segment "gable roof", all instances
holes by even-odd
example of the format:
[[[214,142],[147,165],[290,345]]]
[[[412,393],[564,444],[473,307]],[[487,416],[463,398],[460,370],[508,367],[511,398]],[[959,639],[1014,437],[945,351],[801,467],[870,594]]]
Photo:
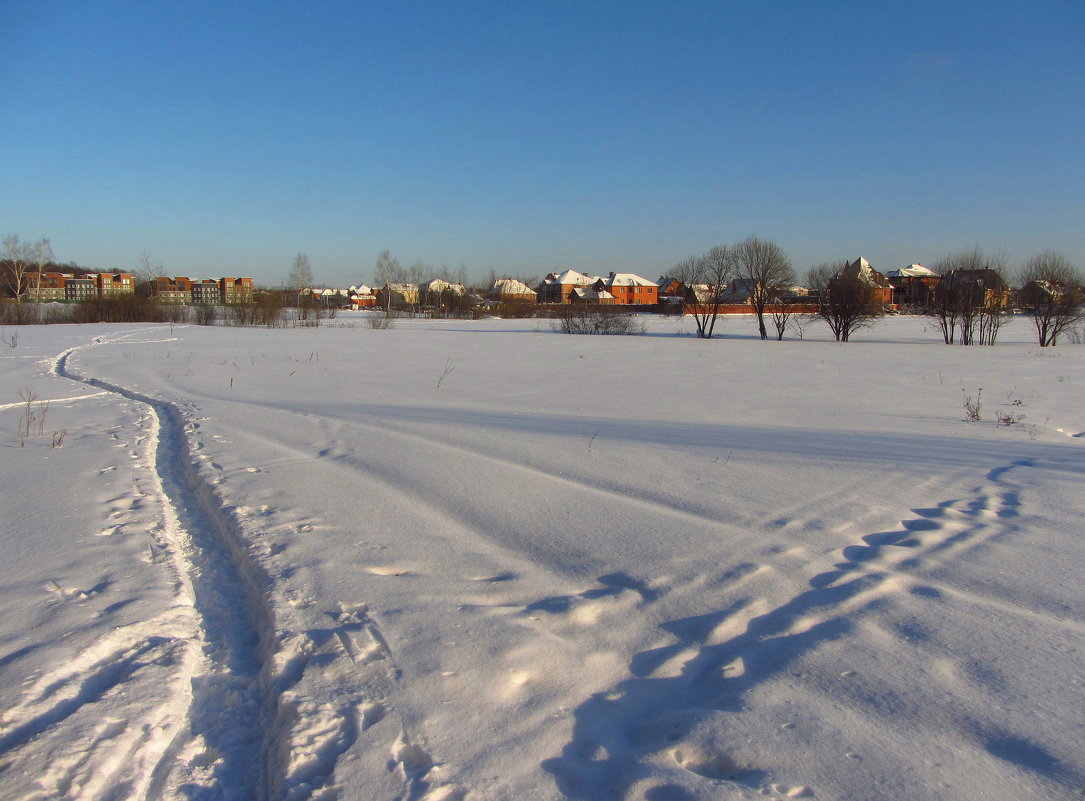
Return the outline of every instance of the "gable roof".
[[[914,277],[938,277],[938,274],[920,264],[913,264],[908,267],[893,270],[886,273],[887,277],[895,278]]]
[[[603,279],[604,284],[609,287],[618,286],[633,286],[658,287],[657,282],[650,281],[632,273],[612,273],[605,279]]]
[[[838,273],[838,278],[853,278],[872,286],[885,288],[889,286],[888,281],[884,275],[873,269],[868,261],[864,257],[860,257],[854,261],[848,264]]]
[[[428,293],[437,293],[449,290],[456,294],[464,294],[466,291],[462,284],[454,284],[439,278],[436,278],[419,285],[419,290]]]
[[[495,295],[534,295],[536,291],[516,279],[498,279],[491,288],[490,292]]]
[[[597,279],[593,279],[572,269],[568,269],[560,273],[550,273],[543,281],[544,284],[554,284],[584,286],[590,285]]]
[[[605,300],[613,300],[614,296],[608,291],[601,289],[596,289],[590,286],[574,288],[571,293],[575,298],[582,300],[594,300],[598,301]]]

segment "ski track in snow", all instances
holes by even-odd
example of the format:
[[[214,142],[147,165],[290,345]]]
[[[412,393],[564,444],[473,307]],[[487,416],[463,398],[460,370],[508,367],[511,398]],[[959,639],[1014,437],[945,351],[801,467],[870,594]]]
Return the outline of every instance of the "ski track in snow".
[[[75,347],[60,354],[53,363],[54,373],[139,403],[147,410],[141,442],[129,455],[147,466],[146,485],[136,490],[159,507],[158,525],[150,532],[152,557],[172,573],[175,583],[174,607],[158,618],[114,630],[70,662],[37,679],[15,707],[5,712],[0,730],[0,752],[16,748],[63,722],[80,708],[108,695],[123,695],[136,673],[152,670],[165,674],[155,693],[163,702],[140,711],[142,720],[106,719],[88,741],[74,742],[69,760],[55,759],[39,782],[47,798],[156,798],[180,788],[185,798],[277,798],[283,791],[275,741],[278,694],[277,677],[268,669],[275,640],[271,613],[265,601],[267,578],[247,551],[237,520],[226,510],[210,485],[200,477],[189,451],[183,414],[175,405],[76,372],[68,364]],[[113,777],[123,768],[124,785],[114,786]],[[94,345],[110,342],[98,337]]]
[[[183,797],[187,799],[243,798],[294,801],[339,798],[333,774],[340,755],[364,739],[374,771],[394,780],[382,790],[405,801],[461,801],[467,791],[433,779],[434,758],[412,738],[409,725],[396,710],[402,674],[381,631],[364,604],[344,605],[327,613],[335,624],[325,631],[278,630],[268,596],[268,578],[245,541],[246,507],[226,507],[215,489],[221,468],[200,453],[199,423],[188,419],[177,405],[78,372],[69,365],[73,347],[53,359],[53,373],[102,390],[65,401],[112,393],[146,408],[144,430],[128,455],[147,467],[145,484],[133,494],[158,506],[159,522],[150,533],[151,558],[170,572],[174,582],[174,606],[156,618],[114,630],[67,663],[37,678],[0,720],[0,754],[9,755],[50,731],[57,731],[77,711],[103,698],[125,694],[136,675],[155,673],[152,694],[162,701],[134,709],[132,718],[107,717],[87,735],[72,741],[23,800]],[[338,681],[330,700],[292,691],[310,667]],[[107,537],[123,525],[123,498],[109,517],[119,522],[101,533]],[[54,587],[60,597],[77,597],[82,590]],[[131,335],[123,334],[114,339],[96,338],[92,345],[110,344]],[[207,462],[211,475],[201,473],[200,462]]]

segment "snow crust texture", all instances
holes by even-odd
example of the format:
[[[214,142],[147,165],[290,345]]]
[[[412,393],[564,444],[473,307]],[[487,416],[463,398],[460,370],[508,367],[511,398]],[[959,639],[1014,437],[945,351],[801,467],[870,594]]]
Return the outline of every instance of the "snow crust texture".
[[[695,341],[682,321],[648,319],[648,337],[566,337],[523,322],[406,321],[382,331],[348,315],[321,330],[262,330],[144,325],[28,327],[0,356],[3,494],[0,509],[0,797],[14,799],[259,799],[265,801],[532,799],[1069,799],[1085,797],[1085,592],[1082,587],[1085,349],[1032,347],[1026,321],[1013,322],[996,348],[948,348],[916,318],[889,319],[857,342],[760,342],[749,319],[725,320],[722,339]],[[968,423],[961,401],[982,391],[981,422]]]

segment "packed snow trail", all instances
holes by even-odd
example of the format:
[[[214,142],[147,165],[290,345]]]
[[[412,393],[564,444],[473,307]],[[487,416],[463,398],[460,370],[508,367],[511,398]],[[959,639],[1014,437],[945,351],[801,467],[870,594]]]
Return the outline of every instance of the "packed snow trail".
[[[189,645],[198,645],[200,654],[189,660],[196,670],[191,677],[188,722],[191,731],[178,731],[152,774],[148,795],[152,797],[180,785],[191,798],[272,798],[277,791],[276,726],[279,687],[270,667],[269,652],[274,646],[274,625],[265,599],[267,579],[248,552],[236,522],[209,484],[201,479],[190,453],[182,414],[173,404],[79,373],[69,366],[73,348],[56,359],[56,374],[105,390],[146,406],[148,414],[144,457],[153,465],[151,493],[162,509],[162,528],[153,535],[156,546],[167,553],[178,582],[178,602],[191,604],[194,629]]]

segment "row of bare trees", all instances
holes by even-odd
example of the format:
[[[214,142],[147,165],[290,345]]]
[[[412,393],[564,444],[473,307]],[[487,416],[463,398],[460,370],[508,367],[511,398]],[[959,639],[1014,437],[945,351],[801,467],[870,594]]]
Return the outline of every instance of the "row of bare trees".
[[[1002,256],[987,257],[979,247],[944,257],[934,265],[934,270],[941,276],[941,280],[922,311],[937,322],[946,344],[978,345],[993,345],[1006,318],[1009,294],[1006,278],[1008,271]]]
[[[687,308],[694,319],[698,338],[711,338],[721,308],[732,292],[737,291],[749,304],[756,318],[759,336],[764,340],[768,338],[767,316],[771,321],[778,340],[782,338],[797,309],[815,307],[813,314],[827,322],[838,341],[847,341],[855,330],[869,324],[885,311],[875,295],[876,286],[867,283],[862,275],[850,276],[845,275],[846,262],[819,265],[808,272],[807,285],[813,292],[805,299],[796,297],[793,292],[796,276],[788,256],[777,243],[752,236],[735,244],[716,246],[700,256],[693,256],[672,267],[666,275],[688,288]]]
[[[719,311],[735,288],[745,298],[756,318],[760,337],[767,340],[766,316],[770,318],[780,340],[798,307],[826,323],[838,341],[848,341],[855,331],[871,325],[888,310],[888,286],[884,278],[859,261],[827,263],[813,267],[806,273],[807,298],[796,298],[791,289],[796,277],[785,252],[776,243],[751,236],[737,244],[716,246],[700,256],[693,256],[673,266],[667,274],[686,288],[687,311],[694,319],[698,338],[712,338]],[[1080,272],[1061,254],[1047,251],[1029,259],[1018,273],[1015,290],[1011,291],[1004,257],[990,257],[977,247],[944,257],[933,266],[941,280],[918,311],[936,320],[946,343],[992,345],[1014,307],[1032,318],[1040,346],[1051,346],[1085,319],[1085,283]]]
[[[934,266],[943,278],[923,312],[937,321],[946,344],[994,345],[1002,326],[1015,308],[1031,318],[1036,329],[1038,344],[1043,347],[1054,346],[1060,337],[1076,327],[1085,317],[1085,283],[1080,272],[1061,254],[1049,250],[1031,257],[1018,272],[1016,286],[1012,288],[1006,278],[1009,272],[1002,256],[986,257],[978,247],[945,258]]]
[[[796,279],[789,257],[775,242],[752,236],[733,245],[721,245],[714,247],[701,256],[693,256],[672,267],[667,275],[685,286],[691,295],[687,298],[699,338],[712,338],[717,318],[731,284],[738,281],[749,294],[749,301],[757,319],[759,333],[762,339],[767,339],[768,335],[765,320],[766,310],[782,288],[789,288]]]

